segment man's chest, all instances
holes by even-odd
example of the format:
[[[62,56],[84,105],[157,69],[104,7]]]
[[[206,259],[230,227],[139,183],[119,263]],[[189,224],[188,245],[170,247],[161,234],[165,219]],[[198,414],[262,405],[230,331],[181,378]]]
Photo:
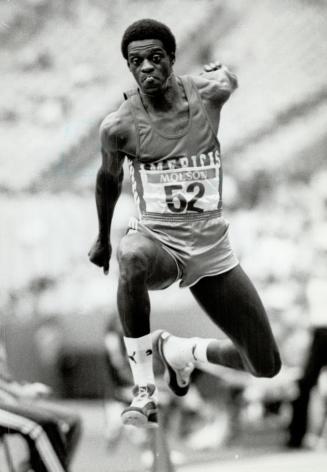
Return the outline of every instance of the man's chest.
[[[152,124],[156,129],[160,130],[161,134],[173,135],[177,135],[184,131],[188,127],[191,116],[189,106],[186,100],[171,109],[166,111],[148,111],[149,119]]]

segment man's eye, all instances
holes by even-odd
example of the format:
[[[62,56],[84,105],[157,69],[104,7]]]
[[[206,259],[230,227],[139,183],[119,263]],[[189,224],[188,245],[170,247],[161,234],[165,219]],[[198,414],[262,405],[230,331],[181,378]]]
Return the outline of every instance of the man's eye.
[[[155,63],[159,63],[161,59],[161,56],[158,54],[156,54],[152,56],[152,61]]]
[[[131,64],[135,65],[133,66],[138,66],[140,63],[140,59],[138,58],[132,58],[131,60]]]

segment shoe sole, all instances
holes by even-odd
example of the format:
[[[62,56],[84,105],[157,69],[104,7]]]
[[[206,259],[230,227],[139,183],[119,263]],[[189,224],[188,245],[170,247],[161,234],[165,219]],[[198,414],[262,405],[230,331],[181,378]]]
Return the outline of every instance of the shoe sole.
[[[121,416],[123,424],[126,426],[131,426],[143,428],[154,428],[158,427],[158,418],[157,411],[150,412],[148,417],[143,413],[141,409],[130,407],[122,412]]]
[[[165,368],[165,374],[168,378],[168,385],[171,390],[178,396],[185,396],[189,389],[189,383],[182,387],[178,384],[176,371],[171,367],[166,358],[163,351],[163,345],[165,340],[168,336],[164,339],[163,335],[166,331],[161,331],[158,335],[157,340],[155,344],[157,348],[159,356]]]

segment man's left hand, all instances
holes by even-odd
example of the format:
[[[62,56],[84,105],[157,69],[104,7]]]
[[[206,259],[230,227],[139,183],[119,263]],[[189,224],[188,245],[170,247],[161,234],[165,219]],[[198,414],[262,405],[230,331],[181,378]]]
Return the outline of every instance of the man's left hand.
[[[222,63],[221,65],[220,61],[214,61],[216,62],[212,62],[203,66],[204,71],[206,72],[210,72],[215,71],[221,68],[222,68]]]
[[[227,87],[231,89],[231,91],[235,90],[238,86],[238,81],[236,75],[232,72],[229,69],[226,65],[223,65],[220,61],[216,61],[210,63],[203,66],[204,71],[200,75],[204,76],[208,79],[218,82],[222,86]]]

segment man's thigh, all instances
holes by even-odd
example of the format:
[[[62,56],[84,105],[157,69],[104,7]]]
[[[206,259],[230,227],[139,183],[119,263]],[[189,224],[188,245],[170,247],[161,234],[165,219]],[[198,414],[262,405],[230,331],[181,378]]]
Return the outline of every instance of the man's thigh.
[[[179,271],[177,263],[172,254],[162,246],[160,242],[139,232],[129,231],[121,240],[118,251],[118,259],[120,262],[124,260],[131,265],[130,269],[133,270],[132,264],[134,260],[139,264],[143,264],[147,272],[147,285],[148,289],[153,290],[163,289],[167,287],[177,280],[179,276]]]
[[[255,288],[250,280],[241,267],[239,265],[225,273],[211,277],[206,277],[200,280],[195,286],[191,287],[191,291],[198,302],[204,310],[217,326],[223,330],[240,348],[247,348],[246,350],[254,351],[259,347],[276,347],[275,343],[265,309]]]

